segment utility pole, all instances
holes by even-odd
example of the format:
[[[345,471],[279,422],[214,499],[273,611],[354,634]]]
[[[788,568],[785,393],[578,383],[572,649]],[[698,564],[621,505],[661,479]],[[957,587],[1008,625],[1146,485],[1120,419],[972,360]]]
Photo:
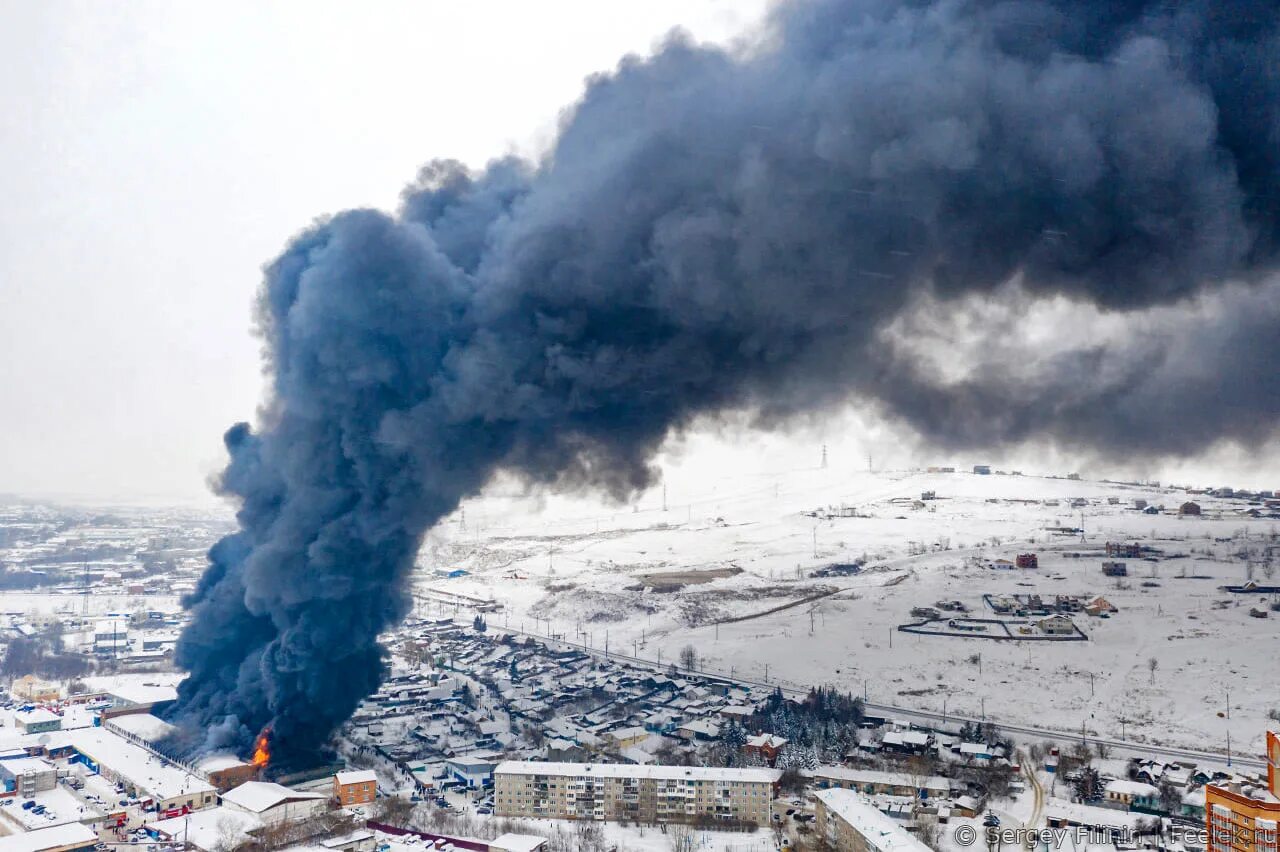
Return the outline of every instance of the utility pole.
[[[667,512],[667,486],[664,481],[662,491],[662,510],[664,513]]]

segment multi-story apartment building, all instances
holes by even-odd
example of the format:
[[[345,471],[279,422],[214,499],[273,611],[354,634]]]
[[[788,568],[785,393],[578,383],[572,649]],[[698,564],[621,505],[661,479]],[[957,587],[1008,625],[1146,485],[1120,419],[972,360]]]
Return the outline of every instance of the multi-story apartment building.
[[[495,811],[498,816],[519,817],[658,822],[690,822],[714,820],[768,824],[781,771],[764,768],[720,768],[508,761],[495,767]]]
[[[1207,852],[1277,852],[1277,824],[1280,820],[1280,734],[1270,730],[1266,735],[1266,751],[1267,757],[1266,788],[1249,788],[1235,782],[1225,787],[1210,784],[1205,787],[1205,799],[1208,840]]]
[[[817,835],[839,852],[930,852],[929,847],[904,829],[901,824],[883,814],[873,805],[856,792],[845,789],[827,789],[816,793],[815,828]]]

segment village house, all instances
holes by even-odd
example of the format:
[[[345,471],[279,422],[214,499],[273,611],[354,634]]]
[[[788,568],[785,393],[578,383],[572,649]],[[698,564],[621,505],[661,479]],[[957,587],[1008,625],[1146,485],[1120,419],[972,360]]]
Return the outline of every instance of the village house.
[[[1096,617],[1118,612],[1118,609],[1102,596],[1097,596],[1088,602],[1085,606],[1085,611],[1088,615]]]
[[[1061,614],[1057,614],[1039,620],[1035,623],[1044,634],[1052,636],[1067,636],[1075,634],[1076,628],[1071,619]]]
[[[1135,810],[1151,812],[1159,809],[1160,801],[1159,789],[1151,784],[1123,779],[1117,779],[1107,783],[1104,789],[1104,802],[1109,806],[1122,808],[1128,810]]]
[[[742,747],[744,754],[757,756],[772,767],[782,749],[788,742],[786,738],[766,733],[748,738]]]

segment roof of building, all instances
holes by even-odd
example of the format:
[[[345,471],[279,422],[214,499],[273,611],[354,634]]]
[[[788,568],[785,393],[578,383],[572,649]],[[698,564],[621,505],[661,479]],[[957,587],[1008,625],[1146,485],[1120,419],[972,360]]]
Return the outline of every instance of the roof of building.
[[[852,791],[841,789],[818,791],[816,796],[830,812],[835,813],[865,839],[870,847],[883,852],[925,852],[930,848],[908,832],[899,823],[882,813],[865,799]]]
[[[1142,782],[1131,781],[1126,779],[1116,779],[1107,783],[1105,789],[1109,793],[1141,797],[1154,797],[1159,795],[1159,791],[1155,786]]]
[[[49,849],[79,845],[89,845],[97,842],[97,833],[79,822],[69,822],[64,824],[23,833],[0,837],[0,852],[42,852]]]
[[[248,763],[232,753],[211,755],[199,761],[196,765],[199,770],[205,773],[219,772],[224,770],[248,765]]]
[[[166,800],[181,796],[213,792],[214,788],[201,778],[154,755],[145,749],[104,728],[86,728],[65,732],[65,737],[74,748],[97,763],[108,767],[157,800]]]
[[[335,777],[339,785],[344,785],[372,782],[377,782],[376,772],[372,770],[352,770],[335,773]]]
[[[154,742],[164,737],[176,729],[175,726],[154,715],[147,713],[128,713],[128,714],[111,717],[108,723],[149,742]]]
[[[536,852],[547,845],[547,839],[539,836],[507,833],[489,842],[490,850],[501,850],[501,852]]]
[[[560,775],[623,778],[646,778],[664,780],[702,780],[776,783],[782,775],[782,770],[750,767],[733,768],[691,767],[663,765],[644,766],[621,764],[504,761],[495,768],[494,775]]]
[[[42,707],[38,707],[28,711],[19,711],[14,714],[15,721],[19,724],[25,725],[60,721],[60,717],[56,714]]]
[[[949,790],[951,785],[950,779],[940,776],[916,776],[906,773],[898,773],[872,770],[854,769],[838,766],[823,765],[805,773],[810,776],[861,784],[892,785],[920,789]]]
[[[222,800],[252,813],[262,813],[286,802],[295,801],[325,799],[324,794],[300,792],[273,782],[249,781],[223,794]]]
[[[247,832],[262,827],[261,821],[250,814],[224,807],[216,807],[193,811],[187,815],[147,823],[146,827],[170,838],[184,838],[199,849],[210,850],[219,848],[225,844],[229,834],[234,834],[242,839]]]
[[[125,704],[151,704],[159,702],[176,700],[177,696],[176,686],[153,684],[138,684],[134,683],[117,685],[107,690],[108,695]]]
[[[0,761],[0,768],[15,776],[30,773],[37,773],[55,771],[55,767],[43,759],[30,757],[21,757]]]
[[[320,846],[330,849],[335,849],[339,848],[373,838],[375,836],[373,832],[367,829],[358,829],[341,836],[324,839],[320,841]]]
[[[1132,829],[1141,815],[1116,809],[1050,799],[1045,803],[1045,815],[1047,819],[1065,821],[1073,824],[1119,830]]]

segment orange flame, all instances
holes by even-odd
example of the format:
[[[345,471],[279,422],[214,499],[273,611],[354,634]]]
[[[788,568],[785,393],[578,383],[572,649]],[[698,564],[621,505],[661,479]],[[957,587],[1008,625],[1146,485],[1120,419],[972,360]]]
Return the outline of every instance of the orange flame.
[[[256,767],[261,768],[266,766],[270,759],[269,739],[270,729],[266,728],[258,736],[255,742],[255,748],[252,760],[252,764]]]

